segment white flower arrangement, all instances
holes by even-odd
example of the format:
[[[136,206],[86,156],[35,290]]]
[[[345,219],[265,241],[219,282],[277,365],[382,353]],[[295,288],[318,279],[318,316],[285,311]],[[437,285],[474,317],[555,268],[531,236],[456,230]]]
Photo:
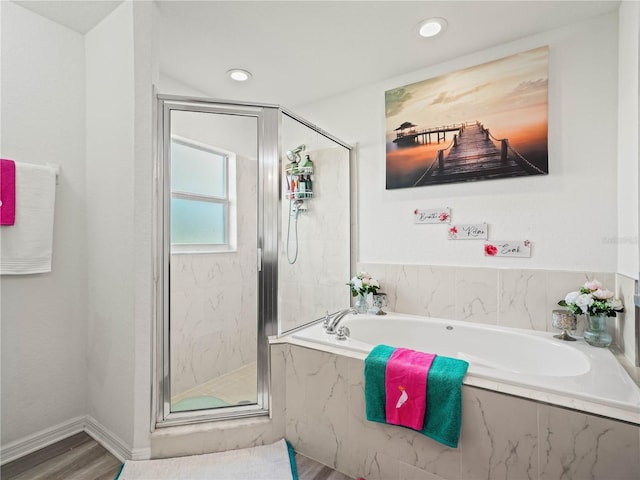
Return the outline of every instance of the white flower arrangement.
[[[350,286],[352,296],[357,296],[361,294],[365,295],[369,293],[376,294],[380,286],[378,280],[374,279],[369,273],[365,272],[360,272],[355,276],[346,284]]]
[[[575,314],[579,314],[598,315],[603,314],[609,317],[615,316],[617,312],[621,312],[624,310],[622,302],[618,298],[614,298],[614,293],[607,289],[598,281],[594,279],[595,280],[587,282],[577,291],[569,292],[564,299],[558,302],[558,305],[565,307]]]

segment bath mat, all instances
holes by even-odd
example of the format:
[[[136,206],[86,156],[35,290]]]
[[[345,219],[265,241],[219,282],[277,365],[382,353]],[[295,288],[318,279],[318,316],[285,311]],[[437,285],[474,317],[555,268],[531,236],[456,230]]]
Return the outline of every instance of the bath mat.
[[[172,405],[172,411],[184,411],[206,409],[229,406],[229,404],[223,400],[212,396],[197,396],[195,397],[190,397],[179,401]]]
[[[217,480],[283,480],[287,479],[298,480],[297,470],[293,448],[283,439],[274,444],[224,452],[164,459],[136,461],[127,461],[115,480],[196,480],[200,479]]]

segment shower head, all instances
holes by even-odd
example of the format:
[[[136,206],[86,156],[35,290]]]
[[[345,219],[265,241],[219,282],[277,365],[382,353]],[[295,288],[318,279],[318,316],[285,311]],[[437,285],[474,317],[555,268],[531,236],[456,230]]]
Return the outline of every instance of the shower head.
[[[295,163],[299,162],[301,160],[300,153],[301,152],[305,150],[306,146],[303,144],[299,145],[299,146],[292,150],[286,151],[286,155],[290,162]]]

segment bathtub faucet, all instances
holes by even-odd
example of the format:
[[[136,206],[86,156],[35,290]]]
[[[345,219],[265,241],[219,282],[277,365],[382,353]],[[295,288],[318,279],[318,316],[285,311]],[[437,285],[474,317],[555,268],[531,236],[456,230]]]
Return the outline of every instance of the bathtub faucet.
[[[327,314],[325,322],[325,331],[330,334],[336,334],[338,326],[341,320],[347,315],[351,313],[356,314],[358,313],[356,309],[352,308],[348,308],[333,314],[331,317]]]

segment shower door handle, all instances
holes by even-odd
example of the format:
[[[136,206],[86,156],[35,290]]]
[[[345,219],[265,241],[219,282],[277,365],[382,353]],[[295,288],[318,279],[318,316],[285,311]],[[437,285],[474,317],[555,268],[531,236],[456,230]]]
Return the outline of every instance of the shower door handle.
[[[263,248],[259,247],[257,249],[257,268],[258,272],[261,272],[262,270],[262,249]]]

